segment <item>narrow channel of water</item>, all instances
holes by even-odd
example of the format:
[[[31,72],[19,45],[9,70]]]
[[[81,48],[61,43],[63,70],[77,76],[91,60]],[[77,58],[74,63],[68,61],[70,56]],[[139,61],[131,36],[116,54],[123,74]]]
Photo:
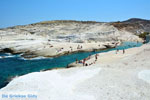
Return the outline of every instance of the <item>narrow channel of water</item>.
[[[134,47],[138,47],[142,45],[142,43],[132,42],[125,42],[123,45],[119,46],[116,48],[114,48],[107,50],[92,52],[82,52],[66,55],[54,58],[38,59],[30,60],[26,60],[22,59],[19,55],[1,54],[0,55],[0,88],[1,88],[7,85],[10,78],[11,79],[13,77],[22,75],[27,74],[33,72],[38,72],[42,70],[45,70],[55,68],[65,67],[69,64],[73,62],[77,59],[80,60],[85,58],[89,56],[97,53],[106,52],[114,50],[119,49],[119,50],[126,49]],[[6,56],[5,57],[5,58],[2,57]]]

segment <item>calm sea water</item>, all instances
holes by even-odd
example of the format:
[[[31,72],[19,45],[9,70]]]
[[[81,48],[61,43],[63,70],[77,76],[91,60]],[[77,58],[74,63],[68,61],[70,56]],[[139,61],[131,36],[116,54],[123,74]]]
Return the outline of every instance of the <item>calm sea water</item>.
[[[37,59],[31,60],[25,60],[18,55],[4,54],[1,53],[0,56],[0,88],[1,88],[7,85],[11,78],[13,77],[22,75],[33,72],[38,72],[42,70],[48,70],[46,69],[56,68],[65,67],[69,64],[75,61],[76,59],[80,60],[89,56],[97,53],[106,52],[118,49],[120,50],[125,49],[131,48],[133,47],[137,47],[142,45],[142,43],[130,42],[125,42],[122,46],[117,46],[119,47],[115,48],[107,50],[92,52],[84,52],[76,53],[68,55],[66,55],[54,58]],[[1,58],[4,56],[5,56],[5,58]]]

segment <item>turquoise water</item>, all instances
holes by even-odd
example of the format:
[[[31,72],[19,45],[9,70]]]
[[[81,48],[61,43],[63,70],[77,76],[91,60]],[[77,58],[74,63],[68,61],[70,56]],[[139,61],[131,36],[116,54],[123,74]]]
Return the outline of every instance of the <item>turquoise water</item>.
[[[7,85],[11,78],[13,77],[22,75],[33,72],[38,72],[42,70],[48,70],[46,69],[56,68],[65,67],[69,64],[73,62],[77,59],[80,60],[89,56],[97,53],[106,52],[114,50],[119,49],[119,50],[126,49],[134,47],[137,47],[142,45],[142,43],[130,42],[125,42],[124,44],[115,48],[114,48],[107,50],[92,52],[83,52],[71,54],[58,57],[54,58],[39,59],[31,60],[25,60],[20,57],[20,55],[18,55],[2,54],[1,52],[0,57],[5,56],[5,58],[0,58],[0,88],[1,88]]]
[[[150,41],[150,35],[148,35],[147,34],[145,43],[149,43]]]

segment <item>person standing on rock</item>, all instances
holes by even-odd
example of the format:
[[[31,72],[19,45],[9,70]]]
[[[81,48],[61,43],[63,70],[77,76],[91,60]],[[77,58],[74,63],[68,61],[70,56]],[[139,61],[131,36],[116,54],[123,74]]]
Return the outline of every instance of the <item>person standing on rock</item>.
[[[119,49],[116,49],[116,55],[119,51]]]
[[[98,54],[95,55],[95,60],[99,59],[98,58]]]
[[[79,45],[78,44],[77,49],[79,49]]]
[[[123,55],[125,53],[125,49],[123,49]]]
[[[76,59],[76,65],[78,63],[78,59]]]
[[[83,67],[85,64],[86,59],[83,59]]]
[[[115,48],[116,48],[118,44],[116,42],[115,44]]]
[[[91,53],[88,58],[90,59],[91,57]]]

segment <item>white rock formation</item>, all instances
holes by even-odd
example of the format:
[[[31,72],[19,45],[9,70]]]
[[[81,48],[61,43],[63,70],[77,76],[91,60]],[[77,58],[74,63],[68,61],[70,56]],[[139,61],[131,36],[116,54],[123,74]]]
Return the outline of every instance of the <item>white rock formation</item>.
[[[141,39],[132,33],[125,31],[118,30],[118,29],[108,23],[98,23],[92,22],[94,23],[82,22],[71,22],[63,21],[65,22],[57,21],[52,21],[48,22],[45,22],[28,25],[24,26],[20,26],[12,27],[0,30],[0,50],[2,50],[6,48],[10,48],[15,53],[23,52],[24,53],[33,54],[37,56],[55,56],[64,54],[69,51],[69,52],[73,52],[68,49],[66,49],[61,52],[57,53],[58,50],[63,47],[68,48],[75,45],[75,46],[82,45],[84,47],[90,43],[97,43],[94,45],[90,46],[87,48],[82,48],[82,51],[88,51],[90,48],[101,49],[107,48],[103,45],[107,45],[111,47],[115,47],[115,43],[122,41],[142,41]],[[100,45],[99,47],[95,47],[95,45]],[[73,51],[79,51],[74,49]],[[70,46],[70,43],[74,43],[72,44]],[[56,45],[58,46],[56,48],[55,44]],[[66,44],[67,46],[64,45]]]
[[[149,100],[150,96],[150,66],[149,68],[150,63],[149,58],[150,60],[150,56],[148,56],[150,53],[150,44],[148,44],[141,47],[133,48],[126,50],[126,54],[122,54],[122,50],[117,54],[113,51],[107,53],[99,54],[100,55],[96,64],[86,67],[79,67],[66,69],[62,69],[52,70],[44,72],[38,72],[25,75],[14,79],[5,87],[0,90],[1,93],[6,92],[11,92],[9,91],[17,92],[21,91],[21,92],[25,91],[32,92],[37,92],[37,96],[38,96],[37,100]]]

